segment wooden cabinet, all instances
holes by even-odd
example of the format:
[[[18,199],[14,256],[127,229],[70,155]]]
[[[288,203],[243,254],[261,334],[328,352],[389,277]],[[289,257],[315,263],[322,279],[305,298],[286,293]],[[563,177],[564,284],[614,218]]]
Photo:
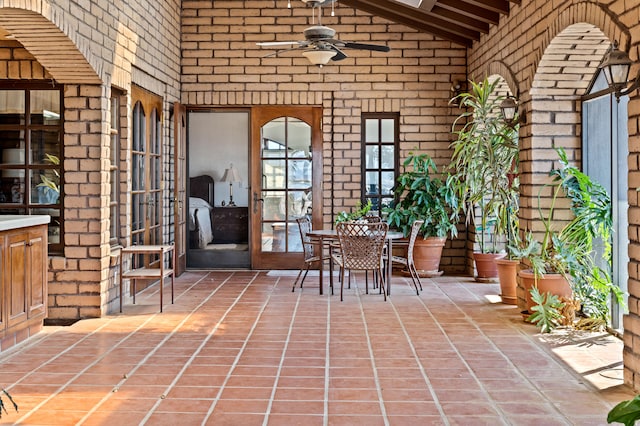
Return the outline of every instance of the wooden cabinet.
[[[1,333],[2,338],[34,326],[41,327],[47,312],[47,225],[38,225],[0,232],[0,241],[2,245],[1,267],[2,273],[2,300],[0,304],[2,322]]]
[[[213,244],[219,244],[235,243],[244,244],[248,243],[248,207],[241,207],[233,206],[231,207],[214,207],[212,219],[213,231]]]

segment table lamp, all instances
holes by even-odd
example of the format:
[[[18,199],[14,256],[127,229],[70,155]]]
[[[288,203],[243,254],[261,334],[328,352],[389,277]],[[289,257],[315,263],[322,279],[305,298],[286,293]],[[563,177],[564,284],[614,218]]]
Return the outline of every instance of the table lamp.
[[[222,178],[222,182],[229,182],[229,189],[230,193],[228,206],[235,206],[233,199],[233,189],[232,191],[233,182],[241,182],[241,178],[238,170],[234,168],[233,164],[231,163],[229,168],[226,169]]]

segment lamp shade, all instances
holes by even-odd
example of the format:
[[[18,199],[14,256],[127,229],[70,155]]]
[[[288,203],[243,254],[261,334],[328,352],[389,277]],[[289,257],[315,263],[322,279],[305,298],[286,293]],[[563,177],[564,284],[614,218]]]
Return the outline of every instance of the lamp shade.
[[[604,72],[609,85],[618,88],[627,85],[629,73],[632,63],[632,62],[627,54],[619,49],[618,48],[616,43],[614,43],[604,57],[600,67]]]
[[[4,164],[19,165],[24,166],[25,162],[25,148],[7,148],[2,151],[2,160]],[[24,170],[20,169],[7,169],[2,171],[2,176],[6,178],[24,178]]]
[[[336,56],[337,52],[333,50],[323,49],[315,49],[311,50],[303,51],[302,55],[306,57],[312,64],[320,66],[325,65],[335,56]]]
[[[517,107],[518,107],[517,103],[513,97],[509,96],[502,101],[500,105],[500,108],[502,112],[503,117],[505,121],[510,122],[514,120],[517,111]]]
[[[230,164],[230,167],[226,169],[224,173],[222,178],[222,182],[228,182],[230,183],[235,182],[239,182],[243,181],[238,171],[233,165],[234,164]]]

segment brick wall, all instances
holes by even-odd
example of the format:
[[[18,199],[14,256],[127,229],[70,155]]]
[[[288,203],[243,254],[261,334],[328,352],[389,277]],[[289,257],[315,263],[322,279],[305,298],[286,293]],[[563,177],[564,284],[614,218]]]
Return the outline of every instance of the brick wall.
[[[63,256],[51,256],[49,260],[49,321],[60,322],[103,315],[111,309],[119,296],[115,290],[117,271],[109,242],[109,150],[110,84],[128,91],[133,83],[153,91],[165,99],[165,111],[179,98],[180,48],[179,26],[180,10],[178,1],[151,3],[143,1],[129,1],[117,9],[108,1],[50,3],[46,1],[0,1],[0,26],[14,39],[0,41],[0,79],[25,80],[53,80],[65,84],[64,99],[65,112],[64,135],[65,250]],[[121,164],[122,224],[121,243],[127,244],[131,207],[129,203],[130,180],[127,158],[123,155]],[[123,153],[128,153],[130,138],[126,131],[129,127],[130,96],[126,98],[122,116],[125,132],[121,138]],[[166,180],[164,200],[169,200],[173,186],[172,163],[170,159],[164,162]],[[171,153],[170,114],[165,112],[164,153]],[[168,228],[173,216],[166,201],[164,208],[165,235],[169,235]],[[36,24],[41,31],[35,37],[32,29]]]
[[[284,53],[276,57],[265,57],[276,50],[255,46],[258,41],[300,40],[304,29],[310,25],[311,8],[304,7],[301,2],[292,2],[293,8],[287,9],[287,0],[272,1],[219,1],[213,2],[183,1],[183,21],[182,100],[184,104],[200,106],[313,105],[323,107],[324,150],[323,215],[325,224],[330,224],[338,212],[351,209],[361,197],[360,117],[363,112],[398,112],[400,116],[400,153],[403,160],[413,148],[429,153],[439,165],[447,164],[450,158],[451,126],[458,109],[449,105],[452,81],[466,79],[465,49],[451,43],[363,13],[337,3],[334,18],[325,13],[322,23],[336,30],[337,39],[389,45],[393,50],[387,54],[345,50],[348,58],[319,69],[308,62],[299,51]],[[442,265],[447,272],[464,270],[464,241],[449,242]]]

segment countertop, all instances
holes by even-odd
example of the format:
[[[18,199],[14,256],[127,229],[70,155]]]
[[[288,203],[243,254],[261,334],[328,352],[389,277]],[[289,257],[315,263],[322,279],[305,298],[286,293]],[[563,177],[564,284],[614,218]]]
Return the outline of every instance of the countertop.
[[[0,215],[0,231],[3,231],[32,226],[44,224],[48,224],[51,219],[49,215]]]

